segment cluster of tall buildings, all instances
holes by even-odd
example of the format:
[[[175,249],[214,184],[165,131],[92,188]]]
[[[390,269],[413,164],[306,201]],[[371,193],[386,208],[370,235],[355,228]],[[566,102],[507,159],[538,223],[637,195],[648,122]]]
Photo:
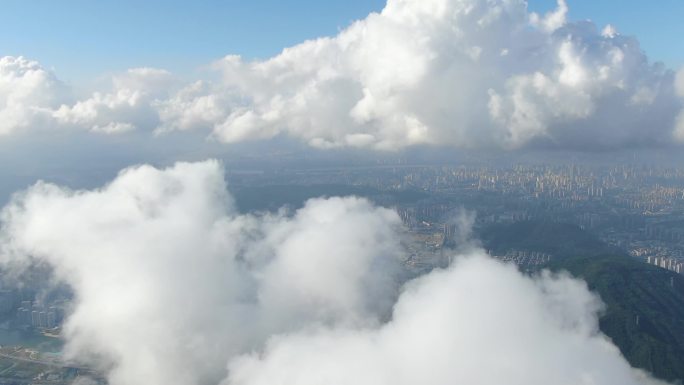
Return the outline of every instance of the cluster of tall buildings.
[[[51,329],[57,327],[61,321],[62,316],[61,309],[54,306],[46,307],[37,302],[27,301],[22,301],[21,306],[17,311],[17,322],[19,326],[30,327],[40,329]]]
[[[654,257],[650,256],[646,258],[646,262],[653,265],[675,272],[679,274],[684,274],[684,262],[681,262],[675,259],[663,257]]]
[[[381,205],[394,208],[410,231],[418,236],[417,249],[433,252],[440,239],[436,234],[441,233],[447,246],[458,237],[456,226],[448,224],[463,211],[476,213],[474,228],[483,229],[491,225],[531,221],[570,223],[585,229],[604,242],[629,252],[636,258],[643,260],[648,256],[659,257],[657,264],[677,271],[677,261],[684,261],[684,167],[659,164],[629,165],[637,159],[593,163],[591,159],[581,159],[580,164],[537,161],[533,159],[522,163],[512,160],[479,161],[474,158],[463,163],[439,164],[412,164],[402,161],[366,166],[334,167],[311,170],[300,168],[278,168],[272,171],[231,176],[233,185],[252,186],[267,186],[275,184],[307,186],[323,185],[363,187],[358,194],[366,197]],[[650,248],[645,254],[636,251]],[[349,190],[340,189],[343,196]],[[675,260],[662,262],[662,258]]]
[[[491,251],[487,251],[489,255],[504,262],[514,263],[522,269],[525,270],[530,270],[537,269],[549,263],[553,257],[551,254],[540,252],[521,250],[508,250],[505,255],[495,255]]]

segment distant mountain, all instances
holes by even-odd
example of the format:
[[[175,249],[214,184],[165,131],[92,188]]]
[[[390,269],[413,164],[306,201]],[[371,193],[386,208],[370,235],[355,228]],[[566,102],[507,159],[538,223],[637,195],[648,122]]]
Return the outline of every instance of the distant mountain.
[[[633,366],[647,370],[662,379],[673,381],[684,381],[684,276],[636,260],[597,239],[575,225],[529,221],[512,224],[490,226],[479,231],[484,246],[496,253],[504,253],[508,250],[527,250],[549,253],[556,256],[547,267],[555,271],[565,270],[587,282],[591,290],[599,294],[607,309],[600,319],[600,328],[620,349],[623,354]]]

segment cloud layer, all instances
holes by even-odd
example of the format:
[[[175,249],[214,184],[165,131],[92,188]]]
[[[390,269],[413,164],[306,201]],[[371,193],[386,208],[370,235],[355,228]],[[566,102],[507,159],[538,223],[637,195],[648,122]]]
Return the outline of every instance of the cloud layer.
[[[41,183],[20,195],[3,211],[2,253],[15,262],[42,261],[54,267],[57,278],[72,286],[76,294],[76,308],[65,327],[68,354],[104,368],[112,367],[110,378],[113,384],[134,384],[143,379],[150,384],[214,383],[221,377],[229,356],[253,347],[273,333],[319,324],[371,324],[388,313],[396,291],[392,273],[400,255],[395,230],[400,221],[395,213],[354,198],[311,201],[293,217],[274,216],[256,217],[236,215],[231,207],[220,166],[215,162],[184,164],[162,171],[147,166],[123,171],[115,181],[100,190],[75,192]]]
[[[534,280],[525,278],[511,266],[506,266],[476,254],[460,260],[448,270],[435,272],[408,285],[395,307],[392,321],[379,328],[358,330],[339,329],[308,332],[272,338],[264,353],[239,357],[230,363],[230,376],[223,385],[322,384],[479,384],[483,385],[512,384],[638,384],[657,383],[629,367],[612,343],[598,333],[596,314],[601,305],[583,283],[564,277],[543,276]]]
[[[283,50],[281,54],[264,61],[246,61],[238,56],[227,56],[211,65],[221,79],[202,80],[183,85],[165,71],[147,68],[131,70],[113,80],[112,89],[76,102],[54,107],[54,75],[21,58],[3,58],[3,62],[24,63],[2,67],[2,79],[22,79],[20,88],[0,85],[0,109],[13,118],[4,121],[0,133],[8,133],[39,122],[28,118],[49,107],[52,123],[104,133],[120,133],[138,129],[164,133],[179,130],[194,130],[229,143],[287,135],[319,148],[352,147],[393,150],[415,145],[446,145],[471,148],[517,148],[527,146],[604,149],[669,144],[673,138],[683,140],[680,112],[684,103],[677,95],[675,73],[658,64],[651,64],[635,38],[620,35],[612,25],[601,29],[589,21],[573,22],[567,20],[568,5],[560,0],[556,10],[544,16],[528,12],[525,0],[389,0],[381,13],[374,13],[342,30],[337,36],[314,39]],[[28,66],[34,75],[26,76]]]
[[[53,267],[56,279],[69,285],[75,293],[75,306],[64,327],[68,357],[104,370],[112,385],[227,384],[397,384],[410,383],[441,384],[462,383],[487,384],[651,384],[644,374],[630,368],[614,346],[597,330],[597,313],[601,304],[587,289],[585,284],[563,276],[524,277],[513,268],[487,259],[481,251],[471,251],[448,270],[435,272],[398,288],[397,270],[403,257],[400,222],[396,213],[356,198],[315,199],[293,214],[238,215],[233,208],[218,162],[193,163],[182,163],[164,170],[143,166],[124,170],[113,182],[99,189],[78,192],[41,182],[21,193],[3,210],[0,249],[3,263],[16,267],[41,262]]]

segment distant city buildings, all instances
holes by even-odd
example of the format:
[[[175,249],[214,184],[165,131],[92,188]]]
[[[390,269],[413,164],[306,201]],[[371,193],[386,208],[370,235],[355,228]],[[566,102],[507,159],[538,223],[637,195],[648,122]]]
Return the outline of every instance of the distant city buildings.
[[[59,304],[60,306],[47,306],[37,302],[29,301],[21,301],[21,305],[16,312],[16,322],[18,326],[22,327],[38,329],[53,329],[60,326],[64,316],[63,304]]]
[[[483,228],[490,225],[529,221],[572,223],[588,231],[602,240],[626,251],[636,258],[644,259],[649,256],[673,260],[675,264],[684,262],[684,168],[644,165],[530,164],[480,163],[448,165],[411,165],[404,162],[383,162],[374,166],[334,167],[311,170],[282,168],[256,173],[232,173],[228,178],[234,186],[253,186],[284,185],[313,186],[317,185],[362,187],[372,189],[366,196],[377,204],[395,208],[410,233],[420,234],[415,244],[416,253],[411,262],[420,265],[431,258],[440,241],[434,234],[442,233],[447,246],[458,236],[455,226],[449,225],[460,210],[465,209],[476,213],[475,228]],[[395,198],[405,192],[418,192],[419,198],[410,199]]]
[[[677,260],[671,258],[659,257],[654,257],[650,256],[646,258],[646,263],[653,265],[675,272],[679,274],[684,274],[684,263]]]

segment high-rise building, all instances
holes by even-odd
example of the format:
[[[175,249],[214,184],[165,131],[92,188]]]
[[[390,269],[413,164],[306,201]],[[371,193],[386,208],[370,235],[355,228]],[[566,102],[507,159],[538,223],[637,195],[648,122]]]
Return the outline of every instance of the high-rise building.
[[[31,313],[31,326],[35,327],[39,327],[40,325],[40,320],[39,313],[37,310],[33,310]]]
[[[41,311],[39,314],[39,318],[40,324],[38,325],[42,328],[47,328],[48,326],[47,314],[45,311]]]
[[[51,311],[47,313],[47,327],[49,328],[53,328],[57,326],[56,317],[56,313]]]

